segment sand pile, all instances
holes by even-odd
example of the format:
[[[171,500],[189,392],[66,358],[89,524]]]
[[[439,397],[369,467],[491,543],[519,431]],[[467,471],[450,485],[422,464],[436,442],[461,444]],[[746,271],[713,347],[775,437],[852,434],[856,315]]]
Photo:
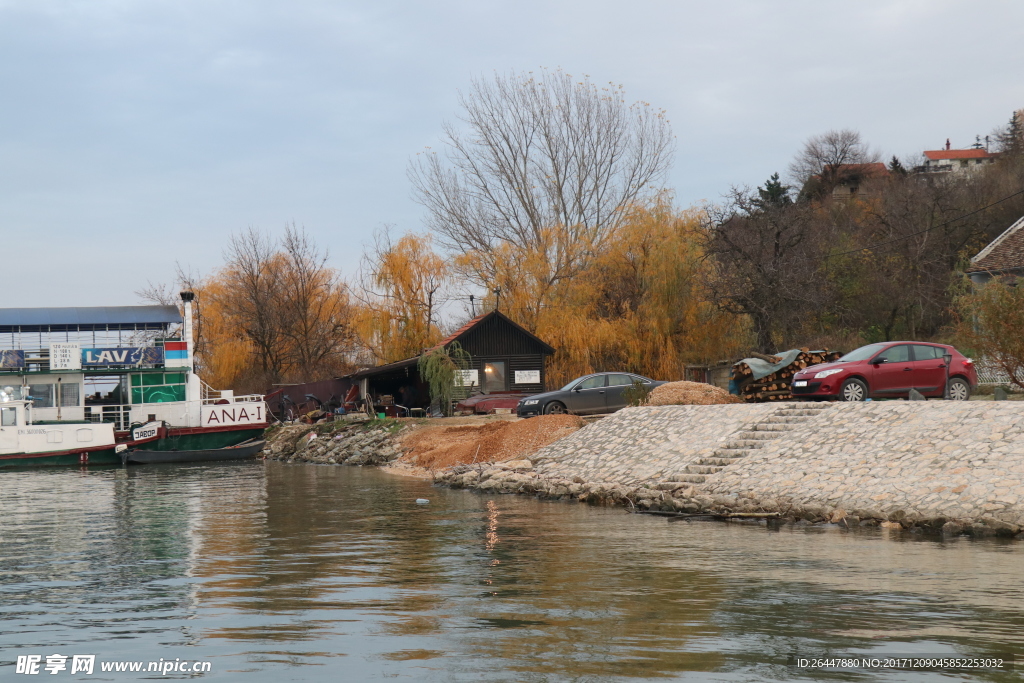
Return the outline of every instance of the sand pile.
[[[650,394],[648,405],[654,406],[675,405],[708,405],[738,403],[744,402],[740,397],[729,394],[726,390],[706,383],[680,381],[668,383],[657,387]]]
[[[494,422],[480,426],[428,426],[417,429],[401,439],[402,448],[410,449],[402,458],[403,462],[426,468],[440,468],[476,462],[499,462],[526,458],[539,449],[580,429],[584,423],[578,416],[564,415],[547,415],[524,420]]]

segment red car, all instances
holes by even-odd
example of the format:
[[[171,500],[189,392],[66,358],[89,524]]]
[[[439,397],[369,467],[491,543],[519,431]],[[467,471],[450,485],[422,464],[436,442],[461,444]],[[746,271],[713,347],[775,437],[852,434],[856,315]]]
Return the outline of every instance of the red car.
[[[952,346],[928,343],[898,341],[872,344],[856,349],[833,362],[807,367],[794,375],[791,390],[795,397],[810,399],[836,399],[846,401],[863,401],[869,398],[906,398],[912,387],[926,397],[943,398],[947,381],[951,400],[968,400],[972,392],[977,386],[977,373],[972,360],[963,356]],[[946,355],[952,357],[947,367]]]

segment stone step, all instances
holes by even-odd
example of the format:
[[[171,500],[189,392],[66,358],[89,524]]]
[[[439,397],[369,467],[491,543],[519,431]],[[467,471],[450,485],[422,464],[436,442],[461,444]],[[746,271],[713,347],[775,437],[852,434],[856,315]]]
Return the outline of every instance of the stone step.
[[[678,476],[678,480],[684,482],[692,484],[697,484],[706,482],[706,476],[697,474],[682,474]]]
[[[753,449],[735,449],[726,447],[724,448],[720,448],[713,450],[712,457],[734,458],[738,459],[750,454]]]
[[[738,439],[727,441],[724,445],[725,448],[736,450],[740,450],[759,449],[764,447],[768,441],[763,439],[757,440]]]
[[[785,432],[792,431],[795,427],[790,423],[757,423],[750,428],[754,431],[777,432]]]
[[[773,424],[798,425],[813,419],[812,416],[787,416],[771,415],[761,420],[758,424]]]
[[[788,410],[782,410],[776,411],[775,416],[784,417],[815,417],[825,411],[817,410],[800,410],[790,409]]]
[[[742,441],[752,440],[753,441],[769,441],[777,439],[778,435],[774,432],[752,431],[743,431],[734,435],[735,439]]]
[[[721,470],[723,468],[719,466],[693,465],[688,465],[686,468],[687,472],[691,474],[703,474],[701,475],[713,474]]]
[[[726,467],[742,460],[744,458],[738,457],[733,458],[711,457],[703,457],[697,460],[697,464],[700,465]]]

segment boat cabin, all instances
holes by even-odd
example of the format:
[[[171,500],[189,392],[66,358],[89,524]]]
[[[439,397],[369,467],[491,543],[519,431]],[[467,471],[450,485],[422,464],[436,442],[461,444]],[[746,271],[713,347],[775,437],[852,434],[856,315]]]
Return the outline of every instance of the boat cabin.
[[[114,426],[110,423],[79,423],[37,421],[33,419],[32,401],[16,399],[4,389],[0,391],[0,457],[13,454],[51,454],[61,452],[87,453],[91,451],[112,449],[115,444]]]
[[[215,391],[203,383],[194,371],[192,352],[192,293],[182,292],[183,312],[173,305],[68,308],[0,309],[0,392],[30,401],[34,420],[42,422],[110,422],[118,433],[127,433],[133,424],[164,422],[170,427],[213,428],[265,425],[267,418],[262,396],[235,397],[231,391]]]

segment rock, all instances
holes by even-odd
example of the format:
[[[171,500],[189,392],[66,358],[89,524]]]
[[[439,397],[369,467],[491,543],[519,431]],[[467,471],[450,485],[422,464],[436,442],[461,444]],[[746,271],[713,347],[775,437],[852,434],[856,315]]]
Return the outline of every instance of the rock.
[[[522,459],[520,460],[514,460],[504,463],[505,466],[510,469],[521,470],[533,470],[533,464],[530,460],[526,459]]]
[[[881,528],[886,528],[899,530],[904,528],[899,522],[894,521],[890,521],[886,520],[888,521],[883,521],[880,525]]]
[[[998,536],[1013,537],[1022,530],[1017,525],[992,518],[984,518],[980,521],[985,527],[992,531],[992,533]]]
[[[969,525],[971,526],[965,528],[965,532],[969,533],[972,537],[981,538],[995,536],[996,534],[995,530],[991,527],[979,522],[975,522]]]
[[[951,519],[942,525],[942,536],[960,536],[964,531],[964,525],[953,521]]]

